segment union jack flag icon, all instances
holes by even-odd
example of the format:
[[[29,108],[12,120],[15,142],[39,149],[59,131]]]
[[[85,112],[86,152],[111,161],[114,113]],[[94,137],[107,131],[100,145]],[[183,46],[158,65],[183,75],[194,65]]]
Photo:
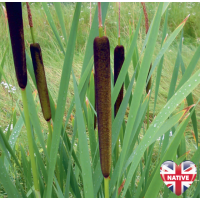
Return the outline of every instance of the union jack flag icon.
[[[162,179],[168,188],[174,193],[178,196],[185,192],[188,189],[195,179],[197,173],[196,166],[193,162],[189,161],[185,161],[180,164],[179,166],[175,163],[172,161],[167,161],[163,163],[160,168],[160,175]]]

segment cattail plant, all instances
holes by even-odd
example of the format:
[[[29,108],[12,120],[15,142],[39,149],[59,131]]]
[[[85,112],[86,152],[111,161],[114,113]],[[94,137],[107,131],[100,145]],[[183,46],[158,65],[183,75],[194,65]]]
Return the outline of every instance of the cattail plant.
[[[29,24],[31,32],[31,34],[33,42],[30,46],[31,55],[33,64],[34,70],[37,86],[41,106],[44,118],[47,122],[49,130],[49,135],[47,143],[47,148],[49,156],[50,154],[50,149],[52,137],[51,118],[51,113],[50,104],[47,86],[46,80],[44,67],[41,49],[39,44],[35,42],[33,31],[33,25],[31,12],[30,7],[28,3],[26,3],[27,7]]]
[[[29,115],[27,99],[26,95],[27,75],[26,60],[25,53],[24,34],[23,27],[22,10],[21,3],[16,3],[18,2],[13,3],[10,2],[6,3],[6,7],[8,19],[12,49],[14,62],[17,79],[19,86],[21,89],[23,104],[24,108],[25,120],[25,125],[26,123],[28,141],[29,149],[31,160],[31,164],[33,176],[35,191],[36,197],[40,197],[39,182],[37,171],[34,154],[33,144],[31,131]]]
[[[101,14],[101,5],[102,4],[98,3],[99,25],[99,36],[94,39],[93,47],[94,51],[94,57],[95,79],[95,96],[97,108],[98,131],[99,139],[100,160],[102,173],[104,177],[105,193],[105,197],[109,197],[109,176],[111,168],[111,87],[110,64],[110,47],[108,38],[106,36],[102,36],[103,34]]]

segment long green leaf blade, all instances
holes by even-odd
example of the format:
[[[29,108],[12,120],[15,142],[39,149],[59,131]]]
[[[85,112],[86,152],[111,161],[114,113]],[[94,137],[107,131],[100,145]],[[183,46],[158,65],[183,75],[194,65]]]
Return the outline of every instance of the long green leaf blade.
[[[81,106],[80,99],[78,95],[78,90],[74,74],[73,73],[73,78],[75,95],[76,109],[76,113],[78,124],[78,136],[79,140],[80,156],[82,171],[83,184],[85,197],[88,198],[94,197],[93,184],[92,178],[92,174],[90,160],[88,147],[86,131],[83,116]]]
[[[54,128],[50,155],[50,160],[48,174],[47,195],[47,197],[51,197],[52,186],[53,180],[53,176],[56,160],[58,146],[61,132],[63,115],[64,115],[64,106],[65,106],[68,89],[69,81],[72,67],[72,63],[73,59],[76,40],[77,30],[79,19],[80,12],[81,8],[81,3],[77,3],[77,4],[71,29],[70,33],[69,40],[65,57],[63,68],[60,85],[59,92],[58,101],[57,105],[58,105],[55,116]]]

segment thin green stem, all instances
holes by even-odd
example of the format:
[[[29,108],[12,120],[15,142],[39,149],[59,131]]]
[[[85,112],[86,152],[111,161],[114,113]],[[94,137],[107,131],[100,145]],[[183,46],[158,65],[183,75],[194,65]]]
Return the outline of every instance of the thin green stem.
[[[109,177],[105,178],[104,176],[104,188],[105,194],[105,198],[109,198],[109,179],[110,181]]]
[[[103,35],[103,27],[101,27],[103,26],[99,27],[99,37],[102,37]]]
[[[37,198],[41,198],[40,197],[39,180],[38,177],[36,165],[34,154],[34,151],[32,138],[30,122],[29,116],[28,105],[26,94],[26,88],[21,90],[22,97],[24,110],[25,120],[26,127],[27,131],[27,136],[28,140],[29,150],[31,160],[31,164],[33,176],[34,185],[35,189],[35,193]]]
[[[49,133],[47,141],[47,150],[49,157],[50,155],[51,146],[52,138],[52,129],[50,120],[48,121],[47,121]]]
[[[120,37],[118,37],[118,46],[120,46]]]
[[[35,39],[33,29],[33,27],[30,27],[31,35],[33,43],[35,43]]]

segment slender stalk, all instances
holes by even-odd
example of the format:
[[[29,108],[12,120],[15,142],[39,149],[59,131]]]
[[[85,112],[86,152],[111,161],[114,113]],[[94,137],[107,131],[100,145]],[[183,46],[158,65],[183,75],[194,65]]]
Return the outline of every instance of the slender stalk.
[[[119,24],[118,22],[119,27],[117,28],[119,28],[118,31],[118,44],[120,47],[120,1],[119,3],[119,16],[118,20]]]
[[[109,198],[109,182],[110,178],[109,177],[105,178],[104,176],[104,186],[105,194],[105,198]]]
[[[99,27],[99,37],[102,37],[103,35],[103,30],[102,19],[101,6],[101,2],[98,2],[98,13]]]
[[[34,32],[33,31],[33,27],[30,27],[31,35],[33,43],[35,43]]]
[[[30,7],[28,2],[26,2],[27,10],[28,14],[28,18],[30,29],[32,40],[34,44],[35,42],[35,41],[33,29],[32,15],[31,12]]]
[[[34,151],[32,138],[30,122],[29,115],[27,99],[26,94],[26,87],[25,89],[21,89],[22,98],[23,102],[24,112],[25,117],[25,121],[27,132],[28,143],[30,156],[31,160],[31,164],[33,177],[34,184],[36,197],[39,198],[40,198],[39,181],[37,171],[35,159],[34,155]]]

